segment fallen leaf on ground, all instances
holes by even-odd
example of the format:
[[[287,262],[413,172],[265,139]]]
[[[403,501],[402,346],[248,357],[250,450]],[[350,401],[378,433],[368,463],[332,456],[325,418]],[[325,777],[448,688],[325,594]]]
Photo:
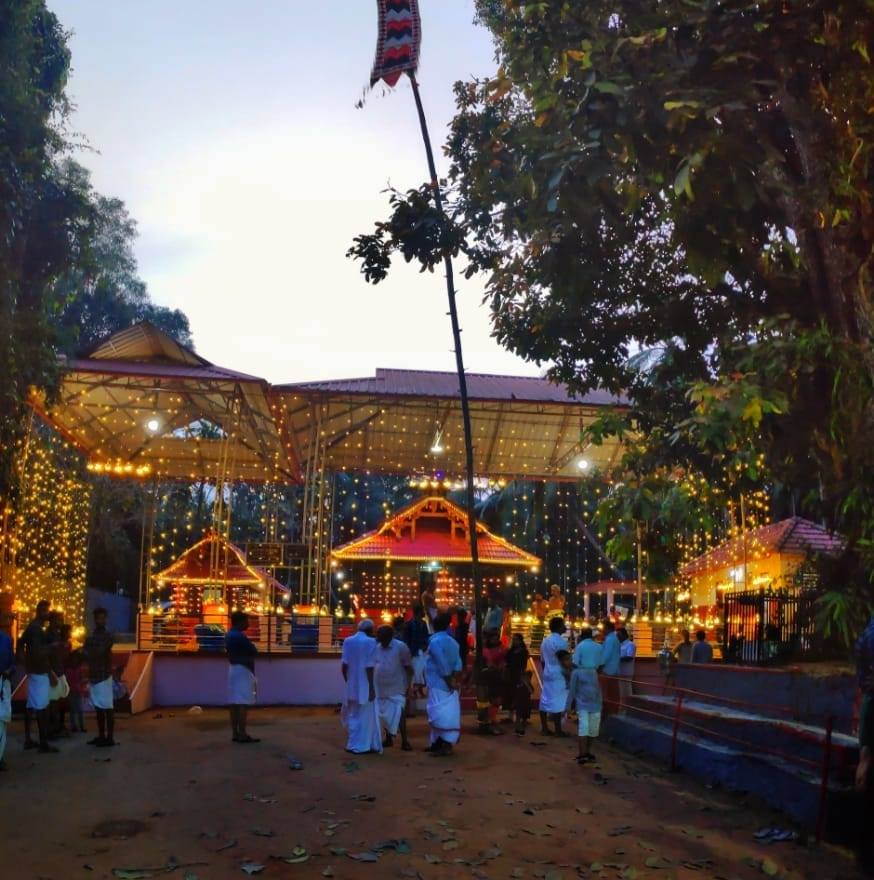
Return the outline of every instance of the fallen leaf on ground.
[[[146,878],[151,878],[155,876],[154,872],[149,870],[135,869],[124,869],[114,868],[112,871],[112,876],[121,880],[146,880]]]
[[[448,851],[456,849],[459,847],[459,841],[452,839],[444,842],[442,846],[444,851]]]
[[[252,829],[251,828],[251,833],[257,836],[270,838],[276,836],[276,832],[271,829],[263,827],[257,827]]]
[[[360,771],[360,766],[354,761],[344,762],[343,766],[347,773],[352,773]]]
[[[656,869],[665,869],[671,867],[673,863],[668,859],[658,855],[648,857],[645,861],[646,867]]]
[[[761,864],[761,871],[768,876],[773,877],[777,876],[780,872],[780,868],[775,862],[770,859],[764,859]]]
[[[632,826],[625,825],[623,826],[619,826],[614,828],[608,832],[608,836],[613,837],[620,836],[626,834],[632,830]]]
[[[252,862],[245,862],[240,865],[242,871],[249,875],[259,874],[265,870],[265,865]]]
[[[321,873],[323,877],[327,877],[329,878],[334,876],[333,868],[329,866],[324,869]]]
[[[306,849],[301,846],[296,846],[289,855],[279,856],[272,856],[271,858],[283,861],[289,864],[297,864],[302,863],[308,860],[310,856]]]
[[[429,853],[424,855],[424,860],[430,864],[440,864],[442,861],[440,857]]]

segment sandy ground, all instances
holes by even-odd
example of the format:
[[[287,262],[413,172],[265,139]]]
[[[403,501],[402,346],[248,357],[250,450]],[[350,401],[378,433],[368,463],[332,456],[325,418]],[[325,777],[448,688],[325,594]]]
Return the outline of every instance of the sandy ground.
[[[445,760],[422,753],[427,730],[421,717],[410,724],[417,752],[355,757],[346,754],[338,716],[326,710],[264,709],[255,713],[249,730],[264,739],[259,745],[241,746],[230,743],[223,712],[166,711],[118,719],[119,748],[102,751],[86,746],[84,736],[60,742],[61,754],[43,756],[21,750],[21,723],[12,725],[6,773],[0,774],[0,877],[12,880],[159,876],[146,873],[113,873],[113,869],[179,867],[162,875],[181,880],[246,877],[245,864],[263,865],[262,878],[447,878],[569,880],[579,877],[630,880],[748,880],[770,876],[824,880],[857,877],[848,854],[831,848],[791,843],[760,845],[752,837],[760,827],[788,823],[745,796],[718,791],[600,742],[597,767],[581,769],[572,761],[576,740],[542,740],[539,736],[488,738],[464,735],[456,756]],[[307,861],[291,864],[274,857],[291,855],[297,845],[307,850]],[[373,855],[375,845],[395,839],[405,843]],[[289,753],[305,763],[302,772],[289,770]],[[362,855],[379,861],[355,861],[349,854]]]

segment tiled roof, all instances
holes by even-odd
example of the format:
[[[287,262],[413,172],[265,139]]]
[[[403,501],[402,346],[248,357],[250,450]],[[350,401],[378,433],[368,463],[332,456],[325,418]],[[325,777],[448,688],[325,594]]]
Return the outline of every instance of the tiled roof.
[[[444,498],[431,496],[416,501],[400,510],[379,529],[334,549],[333,556],[339,560],[350,561],[384,560],[425,562],[432,561],[463,563],[470,562],[470,545],[465,533],[458,528],[467,520],[463,509]],[[477,522],[479,561],[484,564],[495,564],[522,567],[539,566],[540,559],[490,532],[481,524]]]
[[[742,559],[745,545],[748,553],[760,558],[774,553],[798,554],[819,553],[830,555],[838,554],[844,546],[844,539],[813,522],[799,517],[794,517],[747,531],[745,536],[731,539],[684,565],[680,571],[686,577],[735,565]]]
[[[375,376],[359,378],[298,383],[281,386],[283,391],[318,391],[385,396],[407,396],[445,398],[459,398],[458,378],[454,372],[377,368]],[[563,387],[543,378],[468,373],[467,378],[469,398],[474,400],[542,402],[547,403],[606,405],[623,404],[624,400],[604,391],[596,390],[578,397],[572,395]]]
[[[166,568],[152,577],[156,580],[174,583],[189,583],[196,584],[223,583],[256,586],[265,583],[265,574],[246,564],[241,549],[210,530],[206,536],[184,552]],[[217,554],[218,563],[217,572],[211,565],[212,554]]]

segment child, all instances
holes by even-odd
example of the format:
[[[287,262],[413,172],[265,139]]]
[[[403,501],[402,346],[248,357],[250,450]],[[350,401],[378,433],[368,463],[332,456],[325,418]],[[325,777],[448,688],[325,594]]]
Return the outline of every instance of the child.
[[[597,671],[602,665],[602,646],[593,641],[591,628],[583,628],[573,660],[568,654],[562,658],[562,664],[565,670],[571,673],[567,705],[568,710],[575,702],[578,715],[578,763],[582,765],[592,763],[596,760],[591,751],[591,740],[599,735],[602,706],[602,695]]]
[[[228,689],[228,700],[233,742],[244,744],[255,743],[261,741],[247,734],[246,723],[248,706],[255,704],[257,682],[254,673],[254,659],[258,652],[257,648],[245,634],[249,626],[249,616],[243,612],[237,611],[231,614],[231,629],[226,633],[225,640],[227,657],[229,662]]]
[[[529,718],[530,720],[533,690],[532,671],[525,668],[516,686],[513,699],[513,705],[515,716],[515,732],[517,736],[524,736]]]
[[[68,700],[71,732],[85,732],[83,709],[83,699],[85,692],[85,678],[83,673],[84,657],[80,650],[74,650],[68,655],[64,672],[69,688]]]
[[[512,723],[514,719],[515,697],[524,673],[528,666],[530,655],[521,633],[513,633],[511,644],[506,655],[506,670],[505,677],[503,707],[507,714],[507,722]]]

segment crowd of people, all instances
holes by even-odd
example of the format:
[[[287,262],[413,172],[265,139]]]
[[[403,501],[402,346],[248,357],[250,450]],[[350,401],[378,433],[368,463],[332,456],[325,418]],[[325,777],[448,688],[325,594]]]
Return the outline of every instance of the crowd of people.
[[[428,752],[436,756],[450,756],[461,735],[461,687],[472,679],[470,614],[463,608],[440,611],[426,593],[422,601],[414,606],[406,617],[378,627],[369,618],[361,619],[356,633],[343,640],[341,670],[346,689],[340,712],[347,733],[346,750],[353,754],[378,753],[393,746],[399,736],[402,750],[412,750],[405,721],[415,712],[417,702],[426,698],[429,738]],[[619,702],[630,693],[637,649],[626,628],[607,620],[597,632],[587,626],[580,633],[574,649],[566,637],[565,619],[553,610],[548,623],[550,633],[540,644],[540,735],[564,737],[563,718],[577,717],[580,763],[592,762],[591,741],[598,736],[602,710],[601,675],[608,683],[607,701]],[[531,717],[535,686],[531,653],[521,633],[505,633],[505,615],[498,602],[491,600],[484,616],[482,666],[476,678],[478,730],[485,735],[502,736],[506,723],[517,736],[524,736]],[[227,654],[230,666],[228,682],[232,740],[237,743],[258,742],[245,730],[246,709],[255,702],[254,645],[244,634],[249,622],[245,613],[235,613],[227,639]],[[681,644],[678,648],[681,662],[685,656]]]
[[[34,617],[24,629],[14,647],[10,634],[13,616],[8,615],[0,621],[0,769],[4,769],[8,725],[11,720],[13,684],[22,670],[26,675],[27,696],[24,723],[24,749],[43,754],[57,753],[54,740],[85,732],[85,705],[89,702],[95,712],[99,732],[88,743],[97,747],[114,747],[114,703],[121,687],[112,665],[113,636],[107,628],[107,612],[103,607],[93,610],[93,626],[81,648],[73,648],[71,624],[65,623],[63,613],[53,609],[47,599],[37,603]]]

